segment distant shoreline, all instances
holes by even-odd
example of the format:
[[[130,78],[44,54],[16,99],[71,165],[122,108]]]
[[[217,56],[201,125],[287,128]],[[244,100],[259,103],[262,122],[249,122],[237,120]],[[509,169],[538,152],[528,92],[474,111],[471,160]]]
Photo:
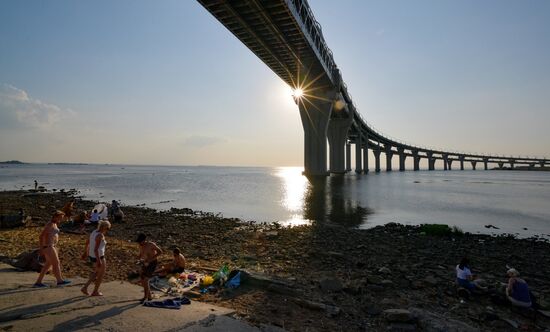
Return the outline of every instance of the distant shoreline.
[[[16,160],[11,160],[7,161],[1,161],[0,164],[26,164],[26,163]]]
[[[550,171],[550,167],[534,167],[524,166],[520,166],[518,167],[514,167],[513,169],[508,167],[502,168],[494,168],[491,170],[506,171],[533,171],[546,172]]]

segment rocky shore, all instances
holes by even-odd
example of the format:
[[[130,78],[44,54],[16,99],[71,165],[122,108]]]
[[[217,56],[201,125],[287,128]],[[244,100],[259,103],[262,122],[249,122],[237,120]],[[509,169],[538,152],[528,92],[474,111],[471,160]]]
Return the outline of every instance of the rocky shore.
[[[499,331],[515,330],[542,331],[550,327],[549,319],[540,315],[534,321],[527,312],[519,312],[506,306],[492,303],[488,296],[476,296],[465,300],[457,296],[454,284],[455,266],[464,255],[471,259],[473,271],[492,285],[505,281],[506,265],[516,267],[527,281],[543,307],[550,309],[550,244],[542,238],[518,239],[511,236],[498,236],[463,234],[429,235],[418,227],[393,224],[362,230],[326,223],[282,229],[278,224],[256,225],[188,209],[172,209],[168,211],[157,211],[149,208],[124,206],[125,223],[114,225],[108,236],[108,280],[125,280],[133,269],[138,246],[133,242],[137,233],[144,232],[167,251],[177,245],[188,260],[190,269],[207,271],[227,263],[233,269],[244,269],[255,277],[235,290],[204,294],[197,299],[235,309],[238,317],[258,325],[263,323],[279,326],[292,331],[388,331],[464,331],[468,330]],[[41,226],[48,220],[53,210],[60,209],[77,191],[34,193],[25,191],[0,192],[0,214],[16,213],[21,207],[33,221],[25,227],[0,230],[0,255],[3,261],[8,262],[22,252],[36,247]],[[86,276],[90,268],[80,259],[86,236],[80,234],[62,233],[59,246],[65,276]],[[76,208],[90,210],[97,202],[77,199]]]

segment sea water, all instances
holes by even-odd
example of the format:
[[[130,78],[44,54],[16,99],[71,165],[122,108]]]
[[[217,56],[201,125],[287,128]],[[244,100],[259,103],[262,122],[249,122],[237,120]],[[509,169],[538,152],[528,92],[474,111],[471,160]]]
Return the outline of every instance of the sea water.
[[[285,225],[298,225],[314,221],[338,223],[353,227],[367,228],[391,222],[407,224],[440,223],[457,226],[463,230],[476,233],[512,233],[522,237],[536,235],[550,237],[550,173],[544,172],[482,170],[472,171],[418,171],[370,173],[363,175],[352,173],[341,176],[332,176],[312,181],[301,175],[302,167],[279,167],[269,168],[247,167],[170,166],[96,165],[63,165],[37,164],[7,165],[0,165],[0,190],[31,189],[35,179],[48,189],[78,189],[84,198],[106,202],[116,199],[127,205],[141,205],[157,209],[181,208],[185,207],[222,214],[227,217],[236,217],[246,221],[267,222],[279,222]],[[486,228],[489,224],[498,228]]]

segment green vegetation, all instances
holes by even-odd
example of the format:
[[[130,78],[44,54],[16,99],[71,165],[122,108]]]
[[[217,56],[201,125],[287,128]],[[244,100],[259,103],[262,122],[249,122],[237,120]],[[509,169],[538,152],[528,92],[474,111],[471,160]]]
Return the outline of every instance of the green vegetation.
[[[426,234],[429,235],[444,236],[451,235],[456,235],[460,236],[464,234],[462,230],[456,226],[450,227],[448,225],[442,224],[422,224],[419,228],[421,232]]]

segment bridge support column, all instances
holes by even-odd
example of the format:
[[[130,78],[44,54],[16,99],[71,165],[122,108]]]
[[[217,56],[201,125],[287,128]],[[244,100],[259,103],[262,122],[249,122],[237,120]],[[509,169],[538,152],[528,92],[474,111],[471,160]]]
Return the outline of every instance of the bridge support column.
[[[369,166],[368,147],[368,139],[367,139],[364,147],[363,148],[363,169],[364,173],[368,173],[369,171]]]
[[[307,176],[324,176],[328,175],[327,168],[327,133],[331,115],[333,108],[333,102],[335,95],[335,91],[330,91],[325,94],[311,100],[310,103],[297,102],[304,131],[304,174]]]
[[[330,151],[329,155],[330,167],[330,173],[342,174],[346,172],[346,164],[347,159],[344,148],[347,150],[347,139],[348,131],[351,125],[352,118],[345,119],[337,118],[332,118],[329,123],[327,133]]]
[[[398,148],[399,160],[399,171],[405,171],[405,164],[406,156],[403,148]]]
[[[392,171],[392,166],[391,161],[393,156],[393,152],[390,145],[386,145],[385,147],[386,159],[386,171]]]
[[[545,162],[544,161],[540,161],[539,163],[541,168],[545,167]]]
[[[500,169],[503,169],[504,163],[502,162],[498,162],[498,165]]]
[[[363,172],[362,151],[362,136],[360,132],[359,132],[355,145],[355,156],[356,160],[355,172],[357,173],[361,173]]]
[[[453,160],[451,159],[449,159],[447,160],[448,164],[448,170],[452,170],[452,164]]]
[[[514,169],[515,162],[516,161],[512,159],[508,162],[510,162],[510,168],[513,169]]]
[[[420,167],[420,158],[418,154],[419,153],[418,150],[414,150],[412,151],[413,157],[413,167],[414,171],[418,171]]]
[[[476,170],[476,167],[477,161],[471,161],[472,169],[475,170]]]
[[[346,144],[346,172],[350,172],[351,170],[351,143],[348,141]]]
[[[378,147],[378,149],[373,150],[373,152],[375,159],[375,172],[379,172],[381,171],[380,164],[380,157],[381,151]]]
[[[460,164],[460,170],[464,170],[464,161],[465,157],[463,156],[459,156]]]
[[[428,152],[426,153],[428,160],[428,170],[432,171],[435,170],[435,159],[433,157],[433,152]]]
[[[483,161],[484,165],[484,170],[488,170],[488,160],[486,157]]]
[[[443,155],[442,156],[444,166],[444,170],[448,170],[448,155],[445,154]]]

